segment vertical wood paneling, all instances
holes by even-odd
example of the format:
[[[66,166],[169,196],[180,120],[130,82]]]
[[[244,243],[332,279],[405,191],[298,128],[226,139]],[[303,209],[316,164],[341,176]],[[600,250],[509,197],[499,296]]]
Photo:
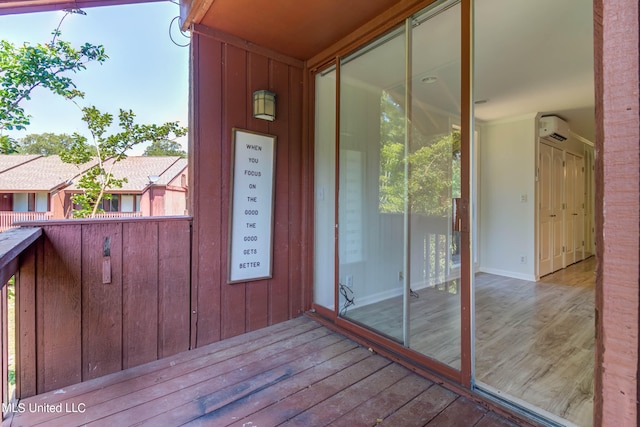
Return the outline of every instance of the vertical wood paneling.
[[[39,328],[43,333],[43,339],[37,350],[42,356],[42,362],[39,366],[38,379],[42,378],[42,388],[38,392],[49,391],[80,382],[82,378],[81,321],[81,225],[73,225],[66,227],[45,227],[46,238],[44,244],[43,270],[38,282],[42,303],[42,322]]]
[[[37,254],[42,242],[36,242],[20,256],[20,268],[15,277],[16,289],[15,299],[16,303],[16,361],[20,363],[20,368],[16,370],[16,384],[18,396],[31,396],[36,394],[36,311],[36,276]]]
[[[273,268],[273,277],[270,283],[270,323],[274,324],[289,319],[289,202],[289,180],[299,180],[299,177],[289,176],[289,146],[291,142],[290,125],[290,105],[289,66],[278,61],[270,61],[270,80],[274,92],[279,95],[277,102],[278,119],[271,124],[271,130],[278,138],[276,157],[275,196],[273,254],[274,263]]]
[[[20,268],[16,276],[18,286],[16,311],[19,321],[17,349],[20,365],[17,373],[19,397],[25,397],[74,384],[189,349],[190,297],[191,219],[179,219],[103,221],[60,224],[43,226],[43,237],[20,255]],[[110,237],[111,283],[103,283],[104,237]]]
[[[306,258],[302,253],[304,230],[303,206],[305,202],[302,186],[309,182],[308,167],[303,167],[302,146],[309,141],[303,134],[303,68],[293,65],[296,61],[282,61],[282,55],[260,49],[201,27],[194,35],[193,48],[198,54],[193,57],[193,120],[195,129],[191,152],[194,163],[205,169],[198,171],[195,166],[192,187],[195,191],[193,204],[194,233],[192,246],[194,257],[192,294],[197,294],[197,318],[191,323],[196,332],[198,346],[277,323],[301,314],[305,308],[303,291],[304,281],[302,275]],[[273,279],[231,284],[226,284],[230,197],[232,132],[234,127],[277,136],[276,160],[273,259]],[[277,95],[276,119],[273,123],[252,118],[252,93],[260,89],[268,89]],[[210,296],[218,299],[218,304],[202,304]],[[201,272],[204,267],[215,270],[207,277]],[[209,320],[217,314],[220,320],[219,326]],[[214,206],[204,207],[210,200]],[[206,239],[202,231],[210,232]]]
[[[190,160],[193,165],[189,171],[192,210],[194,216],[193,225],[192,299],[195,313],[192,322],[192,346],[199,346],[220,340],[221,326],[220,272],[223,248],[220,237],[222,228],[221,208],[222,189],[220,184],[223,172],[222,146],[220,142],[222,137],[222,43],[218,41],[194,33],[192,40],[194,54],[192,94],[192,118],[195,134],[190,141]]]
[[[254,53],[249,53],[247,66],[248,72],[248,89],[245,98],[247,105],[249,129],[258,132],[265,133],[269,133],[269,122],[259,119],[252,118],[252,93],[257,90],[267,89],[272,90],[269,84],[269,59],[265,56]],[[246,284],[246,305],[247,306],[245,331],[251,331],[268,326],[269,322],[269,282],[265,280],[251,281]]]
[[[595,1],[596,109],[597,113],[596,154],[596,194],[597,206],[596,225],[601,227],[596,247],[599,261],[596,286],[597,328],[597,374],[595,403],[596,425],[612,426],[637,425],[640,419],[638,404],[638,386],[640,355],[639,317],[640,297],[639,287],[640,275],[639,257],[640,253],[640,160],[639,156],[640,124],[640,104],[638,96],[640,89],[640,27],[639,23],[640,3],[630,0]]]
[[[189,349],[190,307],[190,290],[184,279],[189,277],[190,265],[190,237],[191,231],[189,222],[172,223],[162,222],[158,224],[159,230],[159,248],[158,261],[159,267],[158,282],[159,302],[158,323],[159,327],[158,348],[158,358],[166,357]]]
[[[226,251],[228,247],[229,201],[231,178],[230,173],[232,128],[246,128],[247,116],[247,51],[230,45],[225,45],[223,53],[224,73],[224,86],[227,90],[223,90],[223,114],[224,120],[222,142],[223,173],[221,178],[223,203],[221,203],[222,232],[220,240],[224,255],[221,264],[224,268],[219,272],[222,301],[221,313],[222,317],[222,328],[221,335],[222,339],[242,334],[245,330],[245,297],[246,284],[238,283],[231,285],[226,285],[227,269],[227,260]]]
[[[158,225],[154,222],[129,222],[123,224],[122,278],[123,284],[123,365],[124,369],[157,359],[158,337]]]
[[[114,223],[109,224],[86,225],[82,226],[82,340],[83,347],[82,379],[86,380],[99,377],[122,369],[122,260],[122,224]],[[103,283],[103,267],[105,239],[109,239],[110,257],[111,283]]]

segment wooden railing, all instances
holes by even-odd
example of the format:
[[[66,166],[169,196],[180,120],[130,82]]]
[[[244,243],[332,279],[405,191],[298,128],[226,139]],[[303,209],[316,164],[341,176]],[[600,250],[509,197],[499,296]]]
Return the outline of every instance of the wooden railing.
[[[4,420],[5,412],[9,412],[13,400],[20,392],[20,384],[16,370],[16,395],[10,394],[9,381],[9,330],[8,301],[9,293],[7,283],[18,271],[25,254],[30,252],[42,235],[42,229],[35,227],[33,228],[17,228],[0,233],[0,282],[2,287],[0,294],[0,316],[2,323],[0,330],[0,362],[2,379],[1,386],[2,417]],[[15,281],[14,300],[15,302],[19,293],[19,280]],[[17,306],[14,311],[15,315],[13,322],[18,318],[19,311]],[[15,360],[16,368],[19,362],[16,356]],[[16,327],[16,339],[19,331]]]
[[[7,230],[14,227],[14,223],[29,221],[44,220],[48,220],[52,218],[52,212],[24,212],[4,211],[0,211],[0,232]]]
[[[137,211],[139,212],[107,212],[97,213],[94,218],[125,218],[138,217],[142,217],[142,212]]]
[[[16,398],[22,398],[64,387],[184,351],[189,349],[191,328],[191,217],[147,217],[134,218],[50,221],[37,223],[37,228],[27,226],[0,233],[0,279],[4,284],[15,272],[16,330]],[[3,402],[7,401],[6,332],[6,326],[2,334]],[[5,285],[1,294],[5,305],[7,293]]]

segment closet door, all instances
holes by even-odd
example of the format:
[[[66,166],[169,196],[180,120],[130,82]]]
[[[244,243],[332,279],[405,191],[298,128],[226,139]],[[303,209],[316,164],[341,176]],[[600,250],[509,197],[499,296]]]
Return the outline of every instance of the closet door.
[[[553,148],[551,175],[552,173],[552,243],[552,273],[564,267],[564,254],[563,250],[564,246],[564,229],[563,212],[565,188],[564,169],[564,156],[561,150]]]
[[[553,197],[552,166],[553,148],[545,144],[539,144],[539,170],[538,174],[539,198],[539,276],[547,275],[553,271],[553,259],[552,255],[553,251]]]
[[[539,144],[539,174],[538,178],[539,188],[539,275],[543,276],[563,268],[564,256],[563,250],[564,244],[563,210],[565,181],[564,166],[564,155],[562,151],[544,143]]]
[[[566,152],[565,198],[566,203],[564,212],[565,214],[565,235],[564,244],[565,248],[564,267],[574,263],[576,261],[575,256],[575,247],[576,209],[575,196],[576,188],[576,156]]]

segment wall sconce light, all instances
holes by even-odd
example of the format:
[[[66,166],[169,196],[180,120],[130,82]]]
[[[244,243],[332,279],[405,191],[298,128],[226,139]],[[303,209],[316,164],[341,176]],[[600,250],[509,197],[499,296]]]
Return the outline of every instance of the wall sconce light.
[[[275,121],[276,105],[275,101],[276,97],[275,93],[270,92],[266,90],[260,90],[253,93],[253,117],[265,120],[271,121]]]

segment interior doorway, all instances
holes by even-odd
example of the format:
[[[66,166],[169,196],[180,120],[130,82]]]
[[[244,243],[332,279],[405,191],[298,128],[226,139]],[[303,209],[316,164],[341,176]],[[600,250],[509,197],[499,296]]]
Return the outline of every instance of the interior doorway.
[[[591,4],[573,0],[562,3],[543,1],[533,4],[503,0],[477,0],[475,4],[474,59],[474,90],[478,161],[478,187],[475,198],[479,236],[478,267],[474,275],[475,321],[475,388],[490,397],[526,412],[547,424],[588,426],[592,425],[595,322],[595,263],[589,243],[593,213],[593,174],[588,172],[594,139],[593,17]],[[552,115],[563,125],[556,138],[547,138],[540,123]]]

